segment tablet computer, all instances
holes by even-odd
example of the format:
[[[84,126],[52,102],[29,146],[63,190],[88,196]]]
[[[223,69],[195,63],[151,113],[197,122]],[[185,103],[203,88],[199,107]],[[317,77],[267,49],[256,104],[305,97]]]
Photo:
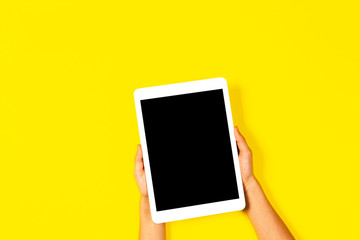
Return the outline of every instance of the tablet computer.
[[[242,210],[245,206],[245,201],[238,157],[229,97],[227,83],[224,77],[204,80],[137,89],[134,93],[136,110],[145,171],[152,218],[155,223],[160,223],[233,211]]]

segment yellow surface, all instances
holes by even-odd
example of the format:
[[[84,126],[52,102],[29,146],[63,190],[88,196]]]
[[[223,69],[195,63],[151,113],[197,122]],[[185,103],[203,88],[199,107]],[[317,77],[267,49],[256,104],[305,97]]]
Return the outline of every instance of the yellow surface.
[[[359,152],[360,120],[360,12],[359,1],[217,1],[142,2],[134,1],[2,1],[0,7],[0,239],[136,239],[138,231],[138,194],[133,175],[133,159],[139,138],[132,92],[137,88],[224,76],[228,81],[234,120],[245,136],[254,152],[255,172],[270,200],[296,237],[300,239],[357,239],[360,212],[359,181],[360,156]],[[246,215],[237,212],[181,221],[168,224],[168,239],[257,239]]]

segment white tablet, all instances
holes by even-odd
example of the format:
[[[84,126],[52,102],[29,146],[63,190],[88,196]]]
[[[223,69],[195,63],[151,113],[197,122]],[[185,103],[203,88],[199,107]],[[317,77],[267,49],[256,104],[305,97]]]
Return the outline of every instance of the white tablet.
[[[137,117],[143,153],[143,157],[152,218],[155,223],[159,223],[233,211],[242,210],[245,206],[245,201],[238,158],[227,84],[225,78],[212,79],[137,89],[134,93]]]

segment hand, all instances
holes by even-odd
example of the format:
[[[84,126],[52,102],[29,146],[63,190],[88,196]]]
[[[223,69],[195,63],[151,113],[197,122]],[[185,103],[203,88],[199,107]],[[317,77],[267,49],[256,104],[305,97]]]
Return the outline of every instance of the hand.
[[[138,145],[137,148],[137,152],[135,158],[135,163],[134,176],[140,193],[142,197],[148,197],[148,192],[147,188],[146,179],[144,168],[143,159],[143,155],[141,145]]]
[[[165,230],[166,232],[165,223],[157,224],[152,221],[150,208],[145,173],[144,169],[143,156],[141,145],[137,145],[137,152],[135,158],[135,164],[134,175],[140,194],[141,194],[139,210],[140,216],[140,221],[139,240],[165,240],[166,236]]]
[[[253,170],[252,153],[244,138],[237,127],[235,127],[235,136],[238,148],[239,148],[239,156],[238,154],[242,178],[244,186],[246,202],[246,208],[243,212],[247,213],[256,232],[259,239],[275,239],[294,240],[293,236],[285,224],[273,208],[268,200],[259,183],[253,174]]]
[[[239,127],[235,127],[235,136],[238,148],[239,148],[239,156],[238,154],[239,159],[241,174],[245,190],[249,184],[254,178],[253,171],[252,152],[250,148],[248,146],[246,142],[244,137],[241,134],[238,128]]]

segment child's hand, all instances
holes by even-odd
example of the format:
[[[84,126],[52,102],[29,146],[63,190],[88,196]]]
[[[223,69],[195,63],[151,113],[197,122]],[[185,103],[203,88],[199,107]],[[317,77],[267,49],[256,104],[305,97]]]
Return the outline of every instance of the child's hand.
[[[242,178],[243,181],[246,199],[246,207],[245,211],[248,215],[256,232],[259,239],[279,239],[290,240],[294,239],[291,233],[268,201],[259,183],[253,175],[252,153],[244,138],[240,133],[238,128],[235,126],[235,136],[239,151],[239,160]]]
[[[142,197],[148,197],[148,192],[147,188],[146,179],[144,168],[143,159],[143,155],[141,145],[138,145],[137,148],[137,152],[135,158],[135,165],[134,176],[139,190]]]
[[[245,188],[249,185],[249,184],[254,178],[253,171],[252,152],[250,148],[248,146],[244,138],[239,131],[238,127],[235,127],[235,136],[237,144],[239,151],[239,156],[238,154],[240,166],[242,178]]]
[[[165,223],[160,224],[156,224],[152,221],[151,216],[146,180],[145,172],[144,170],[143,155],[141,145],[137,145],[137,152],[135,158],[135,164],[134,175],[140,194],[141,194],[139,210],[140,216],[140,223],[139,240],[165,240],[166,235],[165,230]]]

